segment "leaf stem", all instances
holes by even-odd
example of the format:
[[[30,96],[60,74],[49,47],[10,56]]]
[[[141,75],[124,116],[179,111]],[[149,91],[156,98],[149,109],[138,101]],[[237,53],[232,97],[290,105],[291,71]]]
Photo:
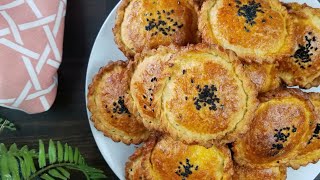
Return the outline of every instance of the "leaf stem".
[[[89,177],[86,172],[77,167],[77,165],[70,163],[60,163],[58,164],[52,164],[36,172],[27,179],[27,180],[31,180],[42,174],[47,171],[53,168],[60,167],[68,167],[68,168],[80,171],[85,175],[88,180],[89,178]]]

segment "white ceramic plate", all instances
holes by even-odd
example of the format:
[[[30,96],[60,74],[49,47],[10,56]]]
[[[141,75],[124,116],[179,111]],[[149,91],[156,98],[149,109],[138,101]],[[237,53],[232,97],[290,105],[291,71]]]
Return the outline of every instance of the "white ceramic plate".
[[[98,72],[99,68],[105,65],[110,61],[122,60],[126,60],[126,58],[123,54],[117,47],[114,41],[112,30],[115,20],[116,10],[117,6],[116,6],[105,21],[97,37],[92,50],[87,70],[86,83],[85,91],[87,95],[87,87],[91,82],[94,75]],[[128,146],[122,143],[115,143],[110,139],[106,137],[100,132],[95,129],[91,121],[89,119],[90,126],[94,137],[100,151],[106,161],[110,167],[114,172],[120,179],[124,179],[124,170],[126,159],[134,152],[135,146]],[[296,171],[289,168],[288,173],[287,180],[313,180],[317,175],[320,171],[320,163],[312,164],[302,168]],[[283,0],[283,2],[293,2],[306,3],[311,6],[315,7],[320,8],[320,3],[316,0]],[[314,88],[310,91],[319,91],[320,88]],[[90,112],[87,110],[88,117],[90,117]]]

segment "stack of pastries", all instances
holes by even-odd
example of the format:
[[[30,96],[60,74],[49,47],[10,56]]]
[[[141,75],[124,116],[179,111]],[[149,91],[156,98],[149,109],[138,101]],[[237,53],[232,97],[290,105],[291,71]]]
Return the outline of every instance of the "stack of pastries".
[[[320,85],[320,10],[295,3],[286,4],[273,0],[122,0],[117,12],[116,23],[113,29],[115,41],[129,60],[112,62],[99,70],[89,87],[88,100],[88,108],[92,114],[91,119],[97,129],[116,142],[122,142],[126,144],[142,144],[128,160],[125,169],[126,179],[183,179],[226,179],[245,180],[286,179],[286,168],[291,167],[295,169],[320,160],[320,93],[306,93],[297,88],[288,88],[288,86],[297,86],[301,88],[316,87]]]

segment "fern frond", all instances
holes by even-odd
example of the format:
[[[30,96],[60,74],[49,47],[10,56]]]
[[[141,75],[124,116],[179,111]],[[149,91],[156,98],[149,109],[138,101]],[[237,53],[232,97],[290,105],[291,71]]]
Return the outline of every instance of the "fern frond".
[[[55,142],[50,139],[47,150],[48,154],[47,155],[45,151],[45,147],[44,143],[40,139],[39,144],[39,153],[38,157],[39,167],[43,168],[35,173],[29,178],[32,179],[36,177],[39,177],[45,180],[54,179],[70,179],[70,174],[67,169],[72,170],[76,170],[81,172],[89,179],[96,179],[107,178],[103,173],[103,171],[90,167],[86,165],[85,161],[78,148],[73,148],[66,143],[63,147],[60,141]]]
[[[48,148],[46,148],[42,140],[39,140],[39,150],[38,154],[35,150],[29,150],[28,146],[24,146],[20,149],[15,145],[17,144],[12,144],[8,149],[4,144],[0,144],[0,179],[15,179],[13,180],[25,179],[29,180],[36,179],[52,180],[56,179],[60,179],[65,180],[70,179],[70,174],[69,170],[76,170],[82,172],[87,179],[97,179],[106,178],[102,171],[88,166],[85,161],[78,148],[73,148],[66,143],[63,147],[60,141],[55,142],[51,140],[49,142]],[[37,170],[34,160],[38,159],[38,164],[39,170]]]
[[[11,122],[9,120],[5,120],[1,118],[0,119],[0,133],[5,129],[7,129],[11,131],[15,131],[16,129],[15,125]]]
[[[29,176],[36,171],[34,166],[33,159],[36,155],[35,151],[33,150],[28,150],[28,146],[25,146],[20,149],[17,148],[16,144],[12,144],[8,150],[4,144],[0,144],[0,169],[1,179],[9,179],[11,178],[17,180],[21,179],[25,179]],[[23,177],[20,177],[20,170],[21,172],[21,176]]]

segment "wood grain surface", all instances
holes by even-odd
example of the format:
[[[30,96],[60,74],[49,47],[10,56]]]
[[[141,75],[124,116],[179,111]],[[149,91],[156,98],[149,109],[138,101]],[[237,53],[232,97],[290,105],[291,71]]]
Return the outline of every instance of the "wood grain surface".
[[[8,145],[15,143],[20,147],[26,144],[34,148],[38,148],[38,139],[42,139],[46,141],[50,139],[59,140],[63,142],[67,142],[72,146],[78,147],[86,158],[88,164],[103,170],[108,177],[107,179],[118,179],[106,163],[98,149],[91,133],[86,113],[85,98],[85,80],[88,61],[92,46],[100,28],[108,15],[119,0],[68,0],[65,29],[63,61],[59,70],[59,83],[57,99],[50,110],[44,113],[33,115],[29,115],[21,112],[0,107],[0,116],[8,119],[18,126],[18,130],[14,132],[5,131],[0,137],[0,142],[4,143]],[[85,178],[80,174],[76,174],[72,179],[80,180]]]

